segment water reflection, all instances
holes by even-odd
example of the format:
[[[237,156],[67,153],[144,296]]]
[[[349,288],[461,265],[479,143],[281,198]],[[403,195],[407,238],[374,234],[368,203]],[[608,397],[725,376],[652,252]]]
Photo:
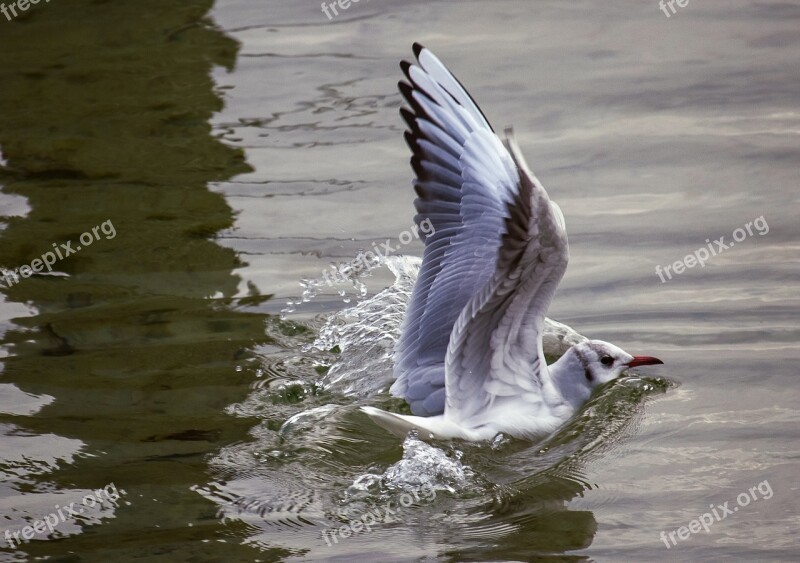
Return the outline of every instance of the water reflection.
[[[32,276],[5,290],[4,316],[16,317],[1,339],[5,354],[0,401],[1,480],[0,503],[5,528],[16,529],[52,511],[54,503],[80,500],[84,493],[113,483],[126,492],[119,505],[103,514],[103,525],[92,527],[92,534],[80,534],[81,529],[100,520],[85,517],[57,527],[56,535],[69,538],[59,542],[32,541],[21,548],[31,556],[74,553],[128,561],[132,556],[181,550],[183,560],[196,550],[207,558],[253,557],[252,549],[213,541],[238,532],[214,518],[215,507],[189,488],[206,480],[204,455],[243,437],[247,421],[230,421],[222,407],[241,398],[252,375],[234,367],[248,362],[250,346],[264,341],[263,316],[245,311],[233,301],[241,280],[231,270],[241,265],[235,253],[209,239],[233,223],[232,213],[222,196],[208,191],[208,184],[249,170],[241,150],[230,148],[215,138],[208,121],[223,104],[210,76],[212,66],[233,67],[238,47],[206,18],[212,0],[113,3],[84,1],[35,5],[14,23],[1,22],[0,61],[2,72],[0,139],[5,166],[1,178],[4,193],[24,198],[30,209],[24,217],[7,217],[0,238],[0,265],[11,270],[109,220],[117,232],[57,263],[55,268],[68,276]]]

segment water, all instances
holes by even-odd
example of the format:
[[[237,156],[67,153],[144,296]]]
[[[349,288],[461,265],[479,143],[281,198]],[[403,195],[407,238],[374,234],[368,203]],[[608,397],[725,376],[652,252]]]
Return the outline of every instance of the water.
[[[557,560],[796,560],[798,439],[798,156],[798,4],[790,2],[691,2],[667,18],[654,2],[357,2],[328,20],[317,2],[145,1],[133,5],[77,1],[36,4],[12,23],[0,15],[0,266],[13,270],[109,221],[116,235],[99,230],[89,245],[54,264],[52,275],[35,275],[0,290],[0,561],[54,561]],[[466,84],[497,129],[511,123],[533,170],[565,212],[572,260],[549,315],[588,335],[667,362],[604,389],[560,432],[535,445],[499,438],[492,444],[402,442],[369,422],[357,405],[404,408],[386,393],[393,344],[411,277],[383,266],[331,287],[320,281],[331,264],[345,264],[389,238],[398,255],[420,254],[419,241],[397,242],[411,224],[413,196],[395,85],[414,39],[434,49]],[[1,534],[19,531],[112,484],[120,494],[11,549]],[[676,274],[674,263],[723,237],[726,245],[749,223],[752,232],[698,266]],[[738,511],[683,540],[676,530],[727,502]],[[380,521],[345,538],[350,524],[370,514]],[[671,266],[663,284],[655,270]]]

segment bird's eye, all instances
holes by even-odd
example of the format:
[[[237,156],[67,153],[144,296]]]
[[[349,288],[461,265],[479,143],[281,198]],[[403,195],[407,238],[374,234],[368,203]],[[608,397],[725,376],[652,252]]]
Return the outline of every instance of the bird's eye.
[[[607,366],[611,366],[614,362],[614,358],[608,355],[604,355],[600,360],[602,365]]]

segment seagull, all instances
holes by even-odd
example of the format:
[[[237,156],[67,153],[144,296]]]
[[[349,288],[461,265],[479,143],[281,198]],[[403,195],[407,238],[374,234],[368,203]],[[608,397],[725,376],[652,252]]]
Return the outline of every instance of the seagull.
[[[414,429],[421,438],[440,439],[491,440],[499,434],[530,440],[555,431],[576,413],[590,397],[594,389],[620,376],[628,368],[664,363],[653,356],[634,356],[607,341],[587,340],[574,345],[550,366],[546,364],[542,340],[546,313],[568,263],[569,251],[563,214],[528,167],[509,127],[502,142],[477,104],[446,66],[428,49],[415,42],[413,50],[417,63],[401,62],[406,80],[398,84],[407,105],[400,112],[409,129],[404,134],[413,155],[416,225],[428,220],[435,227],[419,233],[426,247],[395,351],[394,380],[389,393],[407,400],[413,415],[397,414],[366,406],[360,408],[377,424],[402,438]]]

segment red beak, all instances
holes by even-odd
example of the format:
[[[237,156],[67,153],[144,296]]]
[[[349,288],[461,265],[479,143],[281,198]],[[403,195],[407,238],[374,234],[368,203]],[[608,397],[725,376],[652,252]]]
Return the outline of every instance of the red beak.
[[[657,358],[648,356],[634,356],[632,360],[627,364],[629,368],[645,365],[663,364],[664,362]]]

